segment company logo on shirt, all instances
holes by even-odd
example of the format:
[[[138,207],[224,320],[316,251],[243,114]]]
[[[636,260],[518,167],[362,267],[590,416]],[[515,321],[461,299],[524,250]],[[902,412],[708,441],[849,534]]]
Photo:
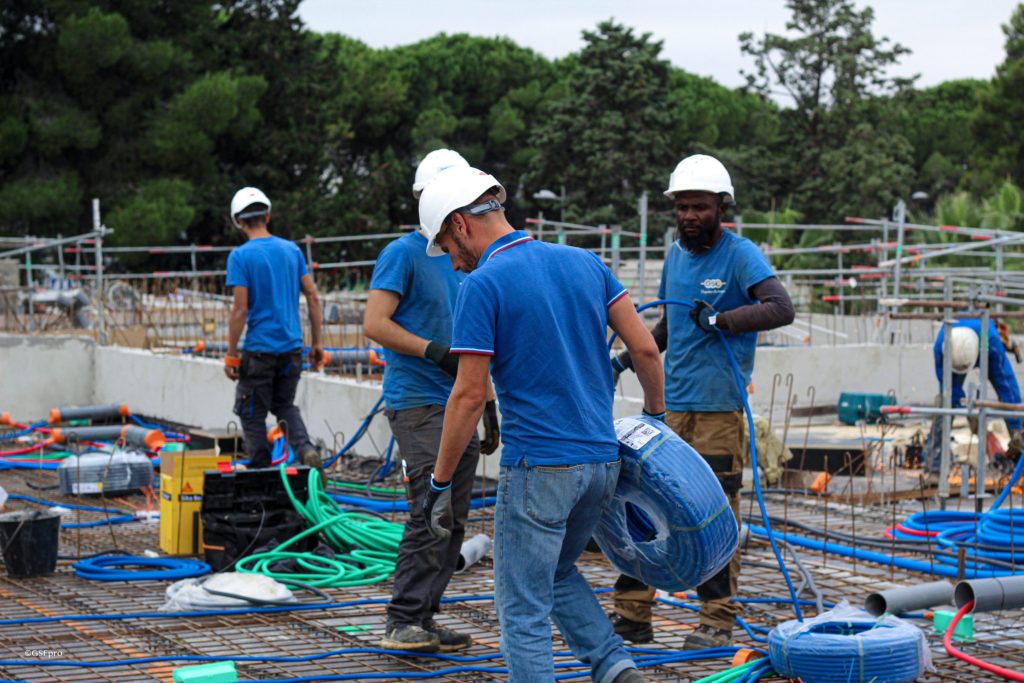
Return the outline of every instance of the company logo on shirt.
[[[700,282],[702,294],[716,294],[721,292],[725,286],[725,282],[719,278],[707,278]]]

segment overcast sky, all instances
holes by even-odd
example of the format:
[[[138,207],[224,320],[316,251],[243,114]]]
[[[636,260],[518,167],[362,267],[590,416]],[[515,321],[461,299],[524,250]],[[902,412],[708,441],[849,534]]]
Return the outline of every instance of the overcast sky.
[[[782,0],[634,0],[614,2],[609,0],[515,0],[500,2],[457,0],[304,0],[298,12],[308,27],[316,31],[342,33],[379,48],[413,43],[441,32],[492,36],[503,35],[550,58],[562,57],[582,47],[580,32],[609,17],[664,41],[663,56],[677,66],[729,86],[743,85],[740,68],[752,68],[752,62],[740,53],[737,37],[742,31],[783,33],[788,13]],[[892,75],[919,75],[919,88],[958,78],[990,78],[1005,55],[1001,24],[1008,22],[1017,0],[879,0],[869,3],[858,0],[858,6],[872,5],[875,9],[874,32],[912,49]]]

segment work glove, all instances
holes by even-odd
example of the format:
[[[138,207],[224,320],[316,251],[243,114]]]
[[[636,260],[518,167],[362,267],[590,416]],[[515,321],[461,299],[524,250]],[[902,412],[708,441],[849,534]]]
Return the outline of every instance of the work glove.
[[[438,343],[434,341],[429,341],[424,352],[424,357],[434,362],[440,369],[453,378],[456,377],[458,369],[458,357],[450,353],[450,347]]]
[[[1023,451],[1024,453],[1024,433],[1020,431],[1014,433],[1006,450],[1006,457],[1014,463],[1018,461]]]
[[[484,436],[480,443],[480,452],[484,455],[490,455],[496,451],[500,442],[500,429],[495,400],[490,400],[486,402],[483,414]]]
[[[717,329],[716,324],[718,312],[710,304],[702,300],[695,300],[695,306],[690,310],[689,315],[696,325],[707,332],[715,332]]]
[[[453,524],[453,514],[451,497],[452,493],[452,485],[451,481],[440,484],[431,475],[428,489],[424,498],[422,508],[427,524],[428,531],[437,539],[448,539],[451,535],[451,528]]]
[[[237,381],[240,377],[240,370],[242,359],[238,356],[229,354],[224,356],[224,371],[226,376],[233,381]]]

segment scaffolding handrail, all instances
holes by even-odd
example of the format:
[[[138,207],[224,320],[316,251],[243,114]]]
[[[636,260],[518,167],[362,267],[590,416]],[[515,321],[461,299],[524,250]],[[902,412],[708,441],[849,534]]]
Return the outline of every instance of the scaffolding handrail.
[[[0,259],[4,259],[40,250],[48,249],[71,243],[83,241],[88,238],[102,237],[113,232],[110,228],[101,227],[99,230],[95,230],[85,233],[65,238],[59,238],[47,239],[44,241],[6,251],[0,253]]]

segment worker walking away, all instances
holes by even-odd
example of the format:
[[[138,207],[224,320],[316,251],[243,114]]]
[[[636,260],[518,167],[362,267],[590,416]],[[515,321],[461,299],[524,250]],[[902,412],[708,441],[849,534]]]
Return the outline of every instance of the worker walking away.
[[[951,332],[952,404],[954,408],[962,406],[965,397],[963,386],[967,373],[980,365],[980,342],[981,320],[977,318],[966,318],[953,321]],[[1021,401],[1020,388],[1005,346],[995,322],[990,319],[988,329],[988,378],[1001,402],[1019,405]],[[941,454],[939,421],[935,419],[928,441],[928,456],[925,463],[929,483],[937,483]],[[1024,446],[1024,437],[1021,433],[1022,421],[1018,418],[1005,418],[1006,425],[1011,435],[1010,443],[1005,455],[1012,462],[1016,462]],[[945,325],[941,325],[933,347],[936,374],[941,395],[944,391],[943,370],[945,335]],[[976,424],[972,422],[972,431],[977,431]]]
[[[267,436],[266,418],[269,412],[287,425],[287,439],[299,462],[316,467],[320,465],[320,456],[310,440],[299,410],[294,401],[302,369],[302,332],[299,320],[298,298],[300,290],[306,300],[311,329],[310,364],[315,370],[323,366],[322,313],[316,288],[300,249],[294,243],[272,235],[268,228],[271,218],[271,202],[263,192],[251,186],[237,191],[231,203],[231,220],[246,236],[247,242],[231,252],[228,259],[226,284],[232,290],[233,303],[229,321],[228,350],[224,360],[225,372],[230,379],[237,382],[234,412],[240,418],[250,468],[271,466],[271,454]],[[244,350],[239,356],[239,343],[245,330]]]
[[[649,414],[663,417],[663,378],[657,348],[623,288],[595,254],[576,248],[539,242],[508,224],[503,210],[506,191],[493,176],[471,167],[446,169],[426,187],[420,200],[420,218],[427,232],[428,250],[448,253],[454,268],[470,273],[461,286],[455,311],[452,353],[459,355],[458,375],[447,407],[440,447],[424,509],[434,532],[443,538],[451,533],[453,479],[485,404],[490,366],[504,417],[504,434],[495,518],[495,599],[501,631],[501,648],[513,682],[552,681],[554,674],[550,617],[576,657],[591,667],[593,680],[603,683],[644,681],[575,564],[615,492],[620,464],[612,413],[613,381],[606,350],[607,327],[615,329],[633,354]]]
[[[674,200],[677,232],[665,262],[658,298],[695,302],[693,309],[667,304],[653,334],[660,350],[665,350],[667,424],[708,462],[726,493],[739,524],[743,467],[743,399],[718,332],[722,331],[740,369],[744,384],[750,384],[758,333],[792,323],[795,314],[789,295],[758,248],[750,241],[722,228],[722,216],[736,198],[729,173],[716,158],[697,154],[683,159],[671,174],[666,195]],[[686,637],[685,649],[729,646],[740,605],[734,601],[740,569],[740,552],[738,548],[729,565],[696,589],[701,603],[699,626]],[[656,589],[624,574],[615,583],[615,631],[627,640],[641,644],[653,640],[652,605]],[[611,361],[617,373],[633,366],[628,350]]]
[[[429,531],[421,508],[440,441],[446,406],[459,361],[450,352],[453,307],[464,275],[452,270],[449,258],[430,258],[426,253],[427,239],[417,231],[390,243],[379,255],[372,276],[364,321],[365,335],[385,347],[387,361],[383,382],[386,413],[406,470],[410,509],[397,559],[392,597],[387,608],[387,622],[382,647],[420,652],[453,651],[472,645],[470,636],[436,624],[435,616],[440,610],[440,601],[458,562],[479,454],[491,454],[498,447],[498,420],[494,400],[489,401],[485,413],[486,437],[483,444],[473,435],[452,478],[453,526],[451,537],[437,540]],[[440,148],[427,155],[418,166],[412,192],[415,199],[435,174],[451,166],[469,167],[467,162],[455,151]]]

